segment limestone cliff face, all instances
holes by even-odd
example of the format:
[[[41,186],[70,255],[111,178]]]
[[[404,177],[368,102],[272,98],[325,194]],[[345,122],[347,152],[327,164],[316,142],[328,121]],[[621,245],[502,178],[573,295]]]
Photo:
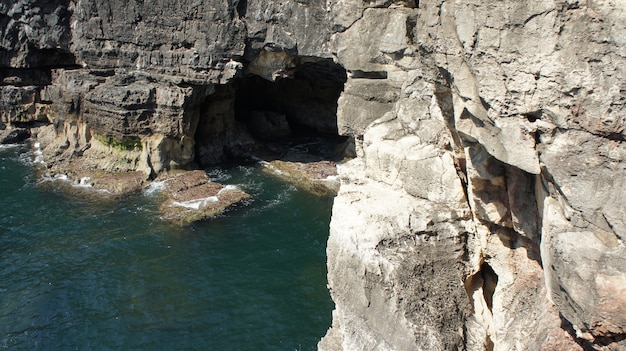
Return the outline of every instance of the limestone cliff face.
[[[321,349],[381,350],[386,349],[460,349],[479,350],[624,349],[626,272],[624,196],[625,164],[625,41],[624,13],[609,2],[518,1],[425,1],[365,6],[360,2],[338,1],[332,7],[337,58],[350,74],[339,104],[338,119],[339,131],[356,136],[358,158],[341,167],[342,188],[335,202],[328,249],[331,293],[337,305],[331,330],[321,344]]]
[[[251,74],[269,81],[298,82],[286,89],[306,92],[311,98],[276,99],[292,110],[315,110],[318,114],[297,113],[299,122],[328,133],[330,121],[328,111],[331,82],[344,82],[332,68],[331,58],[349,74],[337,103],[337,131],[354,139],[356,158],[340,166],[341,188],[335,200],[328,244],[329,287],[336,306],[332,327],[319,345],[319,350],[626,350],[626,207],[624,202],[626,173],[626,18],[624,1],[354,1],[159,1],[155,3],[87,0],[50,3],[33,0],[0,3],[2,126],[34,125],[50,168],[61,170],[141,171],[147,176],[203,162],[216,162],[254,143],[247,127],[234,111],[239,89],[246,86],[272,93],[254,81],[240,82]]]

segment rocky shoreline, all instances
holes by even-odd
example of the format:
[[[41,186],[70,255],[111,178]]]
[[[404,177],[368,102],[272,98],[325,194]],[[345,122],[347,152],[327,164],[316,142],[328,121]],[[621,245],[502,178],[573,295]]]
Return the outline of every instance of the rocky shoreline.
[[[160,208],[163,218],[176,225],[185,226],[197,221],[210,219],[220,215],[229,209],[249,199],[250,195],[232,186],[225,186],[210,180],[206,172],[202,170],[176,170],[162,174],[154,179],[147,178],[143,172],[135,171],[107,171],[99,169],[88,169],[81,161],[75,162],[69,161],[60,168],[58,164],[47,165],[40,149],[41,142],[37,139],[30,140],[31,130],[22,128],[6,128],[0,135],[0,144],[16,144],[29,142],[33,145],[37,177],[40,183],[55,187],[70,195],[81,197],[86,195],[102,198],[116,198],[148,188],[155,189],[159,192],[163,202]],[[266,172],[294,185],[298,188],[319,196],[332,197],[336,195],[339,188],[339,181],[337,175],[337,161],[323,158],[319,153],[313,154],[303,149],[307,144],[292,144],[290,148],[275,145],[271,148],[262,147],[265,151],[261,152],[266,161],[250,154],[249,158],[257,161]],[[335,145],[320,138],[315,138],[314,145],[333,149]],[[324,156],[334,159],[341,156],[336,152],[332,151]],[[53,173],[56,169],[65,173]],[[37,128],[33,132],[37,136]]]
[[[230,1],[158,0],[154,2],[18,0],[0,5],[0,131],[10,142],[31,136],[41,143],[36,155],[45,161],[44,175],[65,174],[73,180],[117,192],[130,191],[152,180],[184,173],[195,179],[204,167],[255,155],[268,165],[268,171],[299,183],[303,187],[333,195],[336,190],[327,251],[329,289],[336,305],[332,325],[319,350],[622,350],[626,348],[626,225],[624,193],[626,185],[626,14],[620,1],[466,1],[446,0],[424,1]],[[297,152],[281,151],[265,157],[263,147],[286,136],[329,136],[346,140],[339,159],[304,156]],[[172,186],[172,202],[184,202],[217,197],[222,188],[199,179],[198,198],[188,197],[185,186]],[[245,194],[233,193],[225,203],[245,199]],[[210,214],[215,201],[204,201]]]

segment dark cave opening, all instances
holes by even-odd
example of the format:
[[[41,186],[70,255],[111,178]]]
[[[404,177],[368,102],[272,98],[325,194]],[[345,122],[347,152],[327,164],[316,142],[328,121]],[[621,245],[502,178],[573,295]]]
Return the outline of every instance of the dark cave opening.
[[[329,59],[310,59],[302,58],[290,78],[280,78],[273,82],[256,75],[247,75],[236,80],[228,85],[216,86],[214,91],[199,108],[199,116],[195,136],[195,158],[198,165],[203,167],[226,161],[274,153],[277,158],[299,144],[318,145],[317,147],[307,147],[307,152],[324,159],[341,159],[349,144],[348,137],[338,136],[337,125],[337,102],[347,79],[346,72],[343,68]]]
[[[483,296],[488,307],[490,311],[493,309],[493,297],[498,281],[498,276],[492,268],[488,263],[484,262],[481,266],[480,273],[483,279]]]
[[[304,134],[337,135],[337,101],[343,89],[346,78],[346,73],[344,69],[330,60],[314,60],[298,64],[291,78],[281,78],[276,81],[272,82],[255,75],[249,76],[237,81],[237,94],[235,104],[236,118],[248,125],[255,136],[264,139],[263,132],[283,134],[285,130],[274,130],[261,131],[257,129],[259,125],[259,113],[269,115],[268,120],[274,121],[278,118],[283,119],[291,130],[290,134],[299,135]]]

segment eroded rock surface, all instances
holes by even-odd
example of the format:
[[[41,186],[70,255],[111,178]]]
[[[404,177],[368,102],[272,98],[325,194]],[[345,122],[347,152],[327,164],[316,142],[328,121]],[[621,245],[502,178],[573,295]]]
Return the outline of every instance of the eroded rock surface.
[[[183,1],[129,2],[20,0],[0,3],[0,118],[1,131],[27,126],[40,143],[42,159],[49,174],[62,173],[79,179],[95,172],[141,175],[139,182],[164,174],[244,156],[257,146],[257,139],[283,137],[303,126],[318,133],[338,133],[352,139],[355,159],[339,166],[340,187],[333,211],[328,246],[329,287],[336,306],[331,329],[319,345],[319,350],[620,350],[626,348],[625,258],[626,100],[626,5],[621,1],[497,1],[483,0],[385,1]],[[218,188],[207,184],[198,192],[211,197]],[[194,200],[181,191],[179,202]]]
[[[224,211],[250,197],[247,193],[235,187],[223,185],[211,182],[205,171],[200,170],[183,173],[167,179],[163,180],[164,184],[163,192],[166,198],[160,208],[164,218],[178,225],[187,225],[198,220],[209,219],[213,218],[223,213]]]
[[[588,2],[445,1],[364,5],[356,1],[333,1],[334,25],[342,30],[335,35],[337,60],[348,70],[347,86],[339,101],[338,122],[340,132],[355,137],[358,159],[339,168],[343,184],[335,201],[328,249],[330,291],[337,305],[332,329],[320,344],[321,350],[404,350],[621,349],[626,347],[623,321],[614,313],[626,313],[618,296],[626,280],[623,249],[624,139],[624,14],[615,4]],[[418,260],[425,260],[435,275],[424,274]],[[431,229],[411,228],[411,222],[421,220]],[[421,204],[396,206],[402,197]],[[425,296],[416,303],[402,293]],[[388,328],[389,314],[396,315],[394,328]],[[364,189],[379,189],[376,197]],[[459,214],[448,218],[446,208]],[[443,258],[448,265],[437,265]]]

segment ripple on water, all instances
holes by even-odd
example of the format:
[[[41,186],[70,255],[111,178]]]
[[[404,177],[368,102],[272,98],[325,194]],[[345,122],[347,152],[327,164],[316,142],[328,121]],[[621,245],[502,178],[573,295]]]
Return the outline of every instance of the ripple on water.
[[[317,342],[330,325],[331,302],[326,288],[325,265],[325,244],[331,205],[326,201],[300,193],[294,187],[281,183],[259,171],[257,166],[240,166],[210,171],[211,176],[227,185],[236,186],[252,194],[255,200],[213,221],[196,223],[188,228],[173,227],[158,218],[159,197],[140,194],[110,201],[100,201],[90,198],[70,198],[57,191],[32,185],[32,164],[20,161],[20,152],[30,152],[20,147],[0,150],[0,200],[0,349],[22,350],[43,349],[114,349],[315,350]]]

